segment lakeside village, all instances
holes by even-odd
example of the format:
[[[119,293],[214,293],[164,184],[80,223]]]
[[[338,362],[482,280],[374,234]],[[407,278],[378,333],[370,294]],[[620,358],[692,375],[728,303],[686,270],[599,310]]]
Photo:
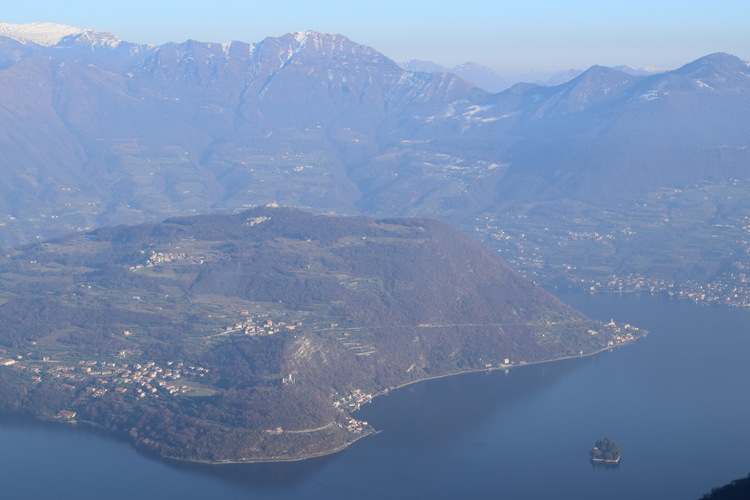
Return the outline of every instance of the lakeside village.
[[[504,258],[525,277],[539,283],[566,283],[570,287],[591,293],[639,293],[662,294],[704,305],[718,305],[727,307],[750,308],[750,215],[727,220],[706,228],[708,235],[701,240],[706,247],[712,241],[720,241],[735,248],[726,270],[704,282],[688,279],[674,279],[644,275],[638,272],[624,273],[604,273],[597,267],[578,266],[564,260],[590,252],[596,256],[595,248],[611,250],[617,239],[626,239],[637,232],[633,227],[627,227],[619,231],[563,229],[551,232],[548,227],[525,227],[526,219],[519,215],[516,225],[501,230],[501,221],[492,217],[478,218],[472,229],[491,247],[497,249]],[[557,253],[553,255],[541,251],[543,247],[557,249]]]
[[[333,402],[333,407],[337,409],[342,409],[346,412],[345,423],[343,426],[350,432],[354,434],[361,434],[365,432],[374,432],[367,421],[358,420],[352,417],[350,413],[360,409],[361,405],[372,401],[374,395],[366,393],[359,389],[354,389],[351,393],[345,396],[341,396]],[[273,429],[266,429],[265,432],[271,434],[276,435],[284,433],[290,433],[294,434],[314,432],[326,429],[335,423],[333,422],[322,427],[314,429],[298,430],[286,430],[281,427],[277,427]]]

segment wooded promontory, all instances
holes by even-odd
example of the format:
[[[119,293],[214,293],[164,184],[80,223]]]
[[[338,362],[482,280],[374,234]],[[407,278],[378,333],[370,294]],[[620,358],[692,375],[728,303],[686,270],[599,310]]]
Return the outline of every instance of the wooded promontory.
[[[333,452],[372,432],[372,426],[353,417],[353,411],[373,397],[404,384],[436,376],[519,365],[590,353],[631,341],[642,333],[634,327],[593,322],[515,272],[497,254],[447,224],[425,219],[383,219],[312,215],[298,210],[262,207],[235,214],[169,218],[161,223],[108,227],[8,251],[0,261],[0,346],[3,358],[0,368],[0,411],[96,425],[128,437],[140,449],[176,459],[218,462],[298,459]]]

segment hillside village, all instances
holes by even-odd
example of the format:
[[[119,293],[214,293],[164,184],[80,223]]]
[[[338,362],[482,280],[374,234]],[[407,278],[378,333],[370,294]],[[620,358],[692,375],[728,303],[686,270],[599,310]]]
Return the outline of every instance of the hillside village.
[[[213,392],[200,382],[209,372],[209,368],[198,366],[188,365],[183,362],[169,361],[161,365],[153,361],[138,363],[119,363],[106,361],[80,360],[74,363],[57,361],[44,357],[41,361],[33,358],[32,352],[25,356],[20,354],[9,355],[4,348],[0,352],[6,358],[0,360],[0,366],[25,374],[30,384],[38,384],[44,381],[53,381],[61,390],[78,391],[83,395],[98,398],[111,391],[123,394],[132,394],[135,398],[176,396],[183,395],[205,395]]]

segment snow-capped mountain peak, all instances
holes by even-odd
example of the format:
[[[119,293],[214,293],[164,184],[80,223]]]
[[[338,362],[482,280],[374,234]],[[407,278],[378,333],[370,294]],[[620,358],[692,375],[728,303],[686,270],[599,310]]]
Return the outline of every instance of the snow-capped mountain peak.
[[[22,43],[32,43],[49,47],[59,44],[64,38],[74,37],[79,41],[92,45],[107,45],[116,47],[122,40],[110,33],[88,29],[84,29],[56,23],[44,22],[33,22],[24,24],[0,23],[0,35],[14,39]]]

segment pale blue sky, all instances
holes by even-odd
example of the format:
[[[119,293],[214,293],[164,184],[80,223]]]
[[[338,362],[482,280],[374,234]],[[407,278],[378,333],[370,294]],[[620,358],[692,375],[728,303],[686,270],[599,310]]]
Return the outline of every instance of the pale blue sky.
[[[595,64],[609,65],[652,66],[668,70],[713,52],[727,52],[750,60],[750,3],[746,0],[682,1],[638,0],[619,1],[605,0],[452,0],[380,0],[376,2],[329,0],[290,1],[168,0],[85,1],[29,0],[22,2],[8,2],[0,11],[0,21],[16,23],[47,21],[109,31],[128,41],[159,44],[190,39],[219,42],[233,40],[256,42],[268,36],[309,29],[343,34],[355,41],[375,48],[395,60],[424,59],[448,66],[467,61],[475,61],[504,73],[551,69],[585,68]]]

